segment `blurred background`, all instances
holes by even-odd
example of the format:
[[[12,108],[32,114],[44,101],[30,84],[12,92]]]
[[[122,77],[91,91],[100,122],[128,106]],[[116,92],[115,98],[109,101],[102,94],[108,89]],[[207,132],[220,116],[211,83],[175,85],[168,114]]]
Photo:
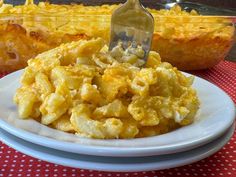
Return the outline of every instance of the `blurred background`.
[[[156,2],[164,3],[177,2],[194,2],[201,3],[217,7],[226,8],[233,10],[236,10],[236,0],[154,0],[155,3]],[[96,3],[102,2],[102,3],[106,2],[104,3],[124,2],[126,1],[124,0],[48,0],[49,2],[60,3],[68,3],[72,2],[79,3],[87,3],[91,4],[91,2]],[[22,3],[25,1],[23,0],[5,0],[4,2],[16,4]],[[144,4],[147,3],[154,2],[150,0],[141,0]],[[36,4],[39,0],[35,0]]]
[[[230,16],[234,19],[235,27],[236,25],[236,0],[141,0],[141,1],[144,5],[144,6],[148,4],[149,7],[152,7],[158,9],[164,9],[162,8],[168,9],[174,5],[176,3],[178,3],[182,8],[183,9],[187,11],[191,11],[193,9],[197,10],[200,14],[205,15],[215,15]],[[84,5],[89,5],[93,4],[94,5],[111,4],[116,3],[122,3],[126,1],[127,0],[46,0],[47,1],[53,3],[60,4],[81,3],[86,4]],[[236,62],[236,43],[226,58],[227,59]],[[22,4],[26,1],[24,0],[4,0],[5,3],[10,3],[16,5]],[[39,2],[39,0],[34,0],[35,4]],[[45,1],[45,0],[41,0],[41,1]]]

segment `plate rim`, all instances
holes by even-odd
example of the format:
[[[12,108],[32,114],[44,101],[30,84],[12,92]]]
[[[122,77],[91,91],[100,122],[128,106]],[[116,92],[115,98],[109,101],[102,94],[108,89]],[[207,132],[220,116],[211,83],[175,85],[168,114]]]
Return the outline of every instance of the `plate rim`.
[[[210,134],[202,138],[191,142],[191,144],[187,143],[179,143],[172,145],[162,145],[161,148],[150,146],[152,147],[133,147],[127,148],[114,147],[94,145],[89,145],[77,143],[62,141],[36,134],[14,126],[5,121],[0,119],[0,127],[10,133],[16,136],[26,140],[33,143],[47,147],[61,150],[69,152],[73,151],[75,153],[85,154],[89,155],[106,156],[128,157],[141,156],[149,156],[154,155],[169,154],[189,150],[198,147],[207,143],[211,140],[213,140],[222,135],[226,129],[230,127],[230,126],[234,121],[235,115],[236,113],[234,104],[231,98],[222,89],[206,80],[199,77],[195,76],[197,78],[216,88],[225,96],[232,107],[232,117],[234,117],[229,125],[220,131],[217,132],[217,134]],[[15,76],[15,75],[19,77],[19,74],[24,70],[19,70],[8,75],[0,79],[0,81],[6,81],[10,78]],[[50,144],[44,143],[43,139],[50,142]],[[76,146],[80,151],[74,151]],[[75,146],[73,148],[70,146]],[[132,152],[135,150],[137,152]],[[103,155],[98,155],[101,153]],[[192,74],[187,74],[190,75]],[[0,89],[1,91],[1,86]],[[158,148],[158,153],[157,151]]]
[[[136,163],[130,163],[125,165],[121,164],[116,164],[93,162],[87,162],[89,161],[84,162],[79,159],[77,159],[75,164],[75,160],[68,165],[68,161],[63,160],[64,157],[58,158],[62,160],[54,159],[52,154],[49,154],[48,158],[44,157],[42,152],[38,155],[34,152],[38,150],[30,151],[30,146],[26,146],[27,150],[22,150],[22,148],[15,148],[14,143],[16,144],[16,142],[12,140],[12,142],[7,141],[0,137],[0,140],[9,146],[17,150],[26,155],[48,162],[56,164],[70,167],[75,168],[80,168],[90,170],[95,170],[111,172],[138,172],[142,171],[161,170],[178,167],[193,163],[208,157],[215,153],[225,146],[232,137],[234,133],[235,129],[235,122],[229,129],[225,131],[223,135],[219,139],[213,140],[213,141],[195,149],[184,152],[180,152],[178,156],[184,157],[185,153],[185,158],[176,159],[174,156],[174,162],[171,162],[171,158],[164,163],[155,161],[156,162]],[[7,134],[18,139],[22,140],[21,138],[15,136],[4,130],[6,135]],[[33,145],[41,147],[52,150],[54,149],[49,148],[35,144]],[[23,142],[29,145],[31,144],[30,142],[23,140]],[[199,153],[191,157],[192,152]],[[113,158],[111,157],[95,157],[98,158]],[[0,130],[0,134],[2,134],[1,128]],[[186,159],[186,152],[188,157]],[[163,156],[169,156],[168,154]],[[153,157],[158,157],[157,155]],[[109,165],[109,167],[106,166]],[[67,153],[69,152],[64,152]],[[159,162],[159,167],[158,165]]]

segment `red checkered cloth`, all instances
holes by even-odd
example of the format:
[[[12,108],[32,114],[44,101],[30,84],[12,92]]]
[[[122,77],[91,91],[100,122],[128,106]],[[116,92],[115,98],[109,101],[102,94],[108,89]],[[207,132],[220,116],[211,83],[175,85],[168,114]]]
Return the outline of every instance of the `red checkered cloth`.
[[[59,177],[64,176],[73,177],[94,177],[98,176],[105,177],[127,177],[131,176],[138,177],[152,177],[150,176],[159,177],[205,177],[236,177],[236,132],[229,142],[225,145],[220,151],[209,157],[196,163],[177,168],[170,169],[166,170],[145,172],[129,173],[125,173],[103,172],[79,169],[62,166],[42,161],[28,156],[14,150],[1,142],[0,143],[1,148],[0,151],[0,177],[12,177],[10,176],[19,177],[37,177],[39,176],[44,177],[48,176],[53,177]],[[192,73],[201,77],[217,85],[229,94],[236,104],[236,63],[229,62],[223,61],[212,69],[194,72]]]

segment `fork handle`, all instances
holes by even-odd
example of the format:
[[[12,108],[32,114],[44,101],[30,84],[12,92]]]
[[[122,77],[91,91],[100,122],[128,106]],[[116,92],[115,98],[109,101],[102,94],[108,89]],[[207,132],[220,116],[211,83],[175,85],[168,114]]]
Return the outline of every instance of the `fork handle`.
[[[127,2],[131,3],[135,3],[139,2],[140,4],[140,0],[127,0]]]
[[[127,5],[133,6],[136,7],[140,7],[141,5],[141,4],[140,0],[127,0]]]

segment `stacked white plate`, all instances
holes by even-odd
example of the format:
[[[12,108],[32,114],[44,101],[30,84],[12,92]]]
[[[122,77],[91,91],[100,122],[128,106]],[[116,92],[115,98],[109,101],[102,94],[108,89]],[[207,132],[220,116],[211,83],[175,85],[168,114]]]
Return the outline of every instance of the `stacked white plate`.
[[[0,140],[19,151],[31,156],[47,161],[67,166],[88,169],[107,171],[141,171],[165,169],[184,165],[198,161],[211,155],[223,147],[230,139],[234,132],[234,128],[235,108],[234,104],[227,94],[219,88],[208,82],[200,78],[196,77],[193,85],[196,89],[201,103],[200,110],[194,123],[163,135],[145,138],[141,138],[128,140],[106,140],[84,139],[71,134],[58,131],[47,127],[33,120],[23,120],[18,117],[17,113],[17,109],[12,100],[15,91],[19,86],[19,81],[22,71],[18,71],[5,77],[0,80]]]

